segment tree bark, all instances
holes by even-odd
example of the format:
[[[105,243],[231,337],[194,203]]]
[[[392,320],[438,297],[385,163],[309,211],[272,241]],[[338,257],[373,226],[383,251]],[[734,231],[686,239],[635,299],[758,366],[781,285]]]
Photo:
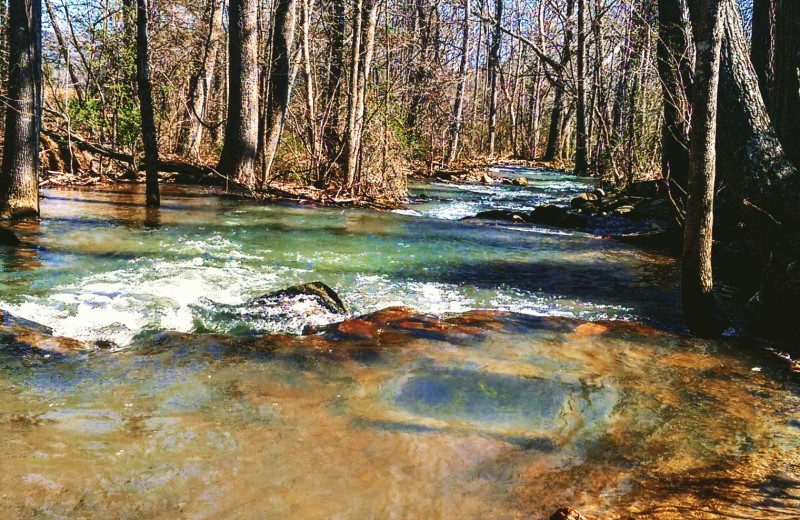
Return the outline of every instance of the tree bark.
[[[191,76],[190,80],[185,118],[187,126],[178,144],[178,153],[188,156],[198,155],[202,139],[208,104],[211,97],[211,86],[214,76],[220,44],[219,40],[223,17],[223,4],[221,0],[209,0],[207,6],[208,30],[203,42],[198,70]]]
[[[469,50],[470,19],[471,15],[471,0],[465,0],[464,22],[462,30],[462,36],[461,49],[462,53],[459,68],[459,73],[453,112],[453,120],[450,127],[450,138],[447,156],[447,162],[451,164],[457,157],[459,136],[463,111],[463,105],[467,75],[467,70]]]
[[[296,0],[279,0],[276,10],[273,24],[272,47],[272,64],[269,79],[270,84],[268,104],[266,139],[264,145],[264,164],[261,179],[261,188],[270,178],[272,166],[283,129],[290,96],[292,79],[291,69],[292,63],[291,54],[293,50],[296,20]]]
[[[348,110],[347,155],[345,183],[348,188],[353,189],[357,187],[358,180],[361,167],[361,141],[364,129],[364,121],[367,85],[367,80],[371,72],[371,62],[374,50],[374,45],[377,17],[377,0],[357,0],[353,26],[354,31],[353,42],[353,63],[351,71],[351,81]]]
[[[302,50],[306,91],[307,129],[311,159],[311,165],[314,179],[319,181],[320,153],[321,146],[317,115],[313,66],[310,47],[312,5],[310,0],[302,0],[301,9],[301,24],[303,33],[302,42]]]
[[[752,27],[750,53],[750,57],[758,78],[758,85],[768,111],[772,115],[773,91],[774,83],[775,42],[776,0],[753,0],[752,15]]]
[[[800,1],[794,0],[778,0],[777,25],[775,29],[774,80],[774,104],[773,119],[776,131],[787,156],[796,168],[800,168],[800,80],[797,75],[800,67]]]
[[[687,189],[689,165],[689,95],[692,85],[692,64],[690,58],[688,14],[685,0],[659,0],[659,37],[657,49],[658,71],[662,87],[663,105],[662,146],[662,178],[666,182],[674,182],[683,190]]]
[[[543,158],[544,161],[553,161],[561,158],[562,154],[562,132],[565,108],[564,103],[565,88],[563,82],[563,77],[560,77],[554,84],[555,91],[550,126],[545,154]],[[567,0],[566,11],[566,21],[567,27],[565,32],[560,64],[557,73],[561,76],[571,60],[572,54],[571,47],[572,43],[573,33],[571,26],[571,20],[574,13],[575,4],[575,0]]]
[[[502,33],[501,29],[502,25],[503,0],[495,0],[495,9],[493,30],[491,34],[491,44],[489,50],[489,58],[488,62],[489,74],[489,104],[488,127],[488,153],[491,158],[495,155],[497,110],[497,103],[498,99],[497,86],[500,65],[499,60]]]
[[[723,0],[723,34],[720,71],[719,118],[717,168],[739,201],[745,200],[769,212],[780,221],[800,222],[800,178],[797,171],[787,159],[772,126],[759,90],[757,76],[748,56],[735,0]]]
[[[8,6],[8,44],[9,48],[8,97],[2,169],[0,173],[0,217],[15,218],[39,217],[38,177],[39,169],[39,132],[41,124],[41,50],[41,0],[10,0]]]
[[[333,32],[330,36],[330,59],[322,102],[324,108],[323,113],[322,144],[327,170],[330,171],[334,164],[340,159],[342,139],[339,127],[339,101],[342,90],[342,85],[344,69],[344,58],[346,19],[344,0],[332,0],[333,14]]]
[[[586,52],[585,45],[586,39],[584,17],[585,19],[586,0],[578,0],[577,7],[577,76],[576,80],[577,84],[576,121],[576,141],[574,173],[577,175],[586,175],[588,171],[587,146],[586,115],[585,67]]]
[[[140,105],[142,138],[144,147],[144,160],[146,176],[146,207],[160,207],[160,198],[158,182],[158,147],[155,123],[149,67],[148,28],[148,0],[137,0],[136,35],[136,67],[138,94]]]
[[[217,169],[224,174],[232,176],[239,182],[251,186],[255,185],[255,173],[258,139],[258,69],[257,0],[231,0],[229,4],[229,22],[228,107],[224,143]]]
[[[726,326],[725,321],[720,315],[712,293],[713,285],[711,262],[715,170],[716,151],[717,99],[719,81],[720,53],[722,44],[721,3],[725,0],[692,0],[690,4],[693,32],[697,51],[690,139],[691,153],[682,263],[681,297],[685,321],[693,335],[714,336],[721,334]]]

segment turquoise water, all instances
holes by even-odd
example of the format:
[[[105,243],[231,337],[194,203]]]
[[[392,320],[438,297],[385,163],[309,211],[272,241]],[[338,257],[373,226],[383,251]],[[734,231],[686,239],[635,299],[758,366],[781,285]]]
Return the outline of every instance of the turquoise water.
[[[288,204],[262,205],[218,198],[211,190],[164,186],[162,209],[149,211],[142,207],[140,191],[46,190],[42,206],[43,219],[37,224],[20,224],[14,229],[29,246],[22,250],[0,250],[0,307],[18,316],[52,327],[57,334],[88,340],[105,340],[124,347],[142,330],[284,331],[299,332],[304,324],[269,314],[242,323],[221,310],[223,305],[239,305],[256,296],[302,282],[320,280],[335,288],[355,315],[394,305],[406,305],[419,311],[441,315],[473,309],[496,309],[540,315],[557,315],[590,319],[623,318],[662,324],[679,323],[673,261],[606,240],[544,228],[500,226],[386,212],[309,207]],[[410,206],[424,214],[449,214],[463,202],[451,196],[447,200]],[[517,198],[529,192],[531,204],[542,196],[541,189],[533,187],[526,191],[514,188]],[[561,194],[577,189],[574,181],[558,181]],[[511,187],[495,186],[500,199]]]

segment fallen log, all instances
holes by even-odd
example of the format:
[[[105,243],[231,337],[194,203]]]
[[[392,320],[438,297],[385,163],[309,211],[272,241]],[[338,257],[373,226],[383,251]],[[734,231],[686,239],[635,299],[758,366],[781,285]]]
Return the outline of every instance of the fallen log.
[[[133,166],[138,171],[144,171],[144,165],[137,161],[133,155],[111,149],[100,144],[91,142],[73,133],[63,133],[47,129],[41,129],[42,134],[60,143],[71,143],[75,148]],[[158,161],[157,168],[160,173],[173,173],[197,177],[216,176],[225,181],[231,181],[228,177],[218,172],[212,167],[174,160]]]

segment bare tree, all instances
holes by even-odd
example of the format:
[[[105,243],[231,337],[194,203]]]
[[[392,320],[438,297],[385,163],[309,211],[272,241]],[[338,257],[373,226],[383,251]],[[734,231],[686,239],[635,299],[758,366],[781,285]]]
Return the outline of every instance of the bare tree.
[[[145,155],[144,161],[146,176],[146,206],[151,207],[160,207],[160,196],[158,182],[158,142],[156,130],[150,76],[148,26],[148,0],[137,0],[136,33],[136,62],[138,95],[140,104],[142,137]]]
[[[223,10],[223,0],[208,0],[206,7],[206,15],[208,26],[202,39],[197,68],[189,78],[189,88],[187,97],[185,114],[186,126],[178,141],[178,152],[184,155],[195,156],[199,152],[205,126],[208,106],[212,94],[211,90],[220,46],[220,34],[222,30]]]
[[[587,147],[588,149],[586,122],[585,62],[586,58],[586,37],[584,20],[586,8],[586,0],[578,0],[577,7],[577,73],[576,132],[575,165],[574,170],[576,175],[586,175],[588,171]]]
[[[365,108],[367,89],[367,80],[371,72],[371,62],[373,56],[377,17],[377,0],[356,0],[353,17],[352,58],[350,85],[348,96],[348,116],[346,140],[347,148],[345,185],[351,189],[356,188],[362,158],[361,149],[361,143],[364,127]]]
[[[447,157],[448,162],[453,162],[457,156],[459,135],[463,113],[465,87],[467,76],[467,69],[469,54],[470,18],[471,16],[471,0],[465,0],[464,11],[464,19],[462,31],[461,52],[461,58],[459,66],[459,73],[453,112],[453,118],[450,128],[450,139]]]
[[[503,0],[495,0],[495,11],[493,21],[493,29],[491,33],[491,40],[489,48],[488,64],[489,74],[489,104],[488,127],[488,155],[494,158],[495,152],[498,95],[497,88],[497,84],[500,66],[500,52],[502,32],[501,28],[502,24]]]
[[[685,321],[693,335],[711,336],[720,334],[726,326],[725,320],[721,317],[713,295],[713,282],[711,262],[714,192],[716,157],[717,96],[719,81],[720,55],[722,43],[722,0],[691,0],[690,5],[694,38],[697,50],[690,140],[691,148],[688,195],[682,261],[681,296]]]
[[[689,41],[690,31],[687,8],[685,0],[659,0],[659,36],[657,52],[658,70],[662,86],[663,108],[662,143],[662,178],[667,182],[677,183],[679,190],[685,190],[687,186],[689,165],[689,96],[692,86],[692,74],[691,51]]]
[[[8,38],[9,58],[8,81],[8,105],[6,109],[6,120],[2,169],[0,173],[0,216],[12,218],[39,217],[38,181],[39,167],[39,133],[41,122],[42,64],[41,41],[41,0],[10,0],[8,4]]]
[[[272,46],[271,54],[272,62],[269,77],[269,97],[267,105],[266,134],[264,146],[264,163],[261,175],[261,188],[269,179],[273,163],[283,129],[287,109],[289,102],[292,83],[292,56],[296,19],[295,15],[296,7],[296,0],[279,0],[277,6],[273,23]]]
[[[800,168],[800,81],[798,74],[800,67],[800,2],[788,0],[778,0],[777,25],[775,30],[774,77],[774,104],[773,119],[779,139],[787,156],[796,168]]]
[[[229,6],[229,24],[228,107],[224,142],[217,169],[224,174],[230,175],[238,181],[251,186],[255,185],[255,174],[258,140],[258,57],[257,10],[258,2],[254,0],[231,0]]]
[[[753,0],[752,15],[752,24],[750,54],[751,61],[757,74],[760,91],[769,112],[772,113],[773,91],[775,76],[774,64],[775,58],[775,30],[776,0]]]

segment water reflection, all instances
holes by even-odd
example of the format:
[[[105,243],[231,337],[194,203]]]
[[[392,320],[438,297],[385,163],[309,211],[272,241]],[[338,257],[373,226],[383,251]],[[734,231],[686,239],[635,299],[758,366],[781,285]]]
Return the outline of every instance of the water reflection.
[[[282,336],[246,337],[168,333],[138,339],[128,351],[114,354],[98,351],[69,357],[11,353],[0,344],[0,435],[3,493],[0,505],[4,518],[165,518],[372,518],[540,518],[566,502],[596,517],[678,518],[686,514],[757,518],[789,515],[800,503],[795,468],[799,461],[797,435],[798,399],[770,376],[779,364],[754,373],[750,358],[734,356],[724,345],[690,340],[634,325],[470,312],[444,321],[393,310],[339,327],[335,333],[299,338]]]

